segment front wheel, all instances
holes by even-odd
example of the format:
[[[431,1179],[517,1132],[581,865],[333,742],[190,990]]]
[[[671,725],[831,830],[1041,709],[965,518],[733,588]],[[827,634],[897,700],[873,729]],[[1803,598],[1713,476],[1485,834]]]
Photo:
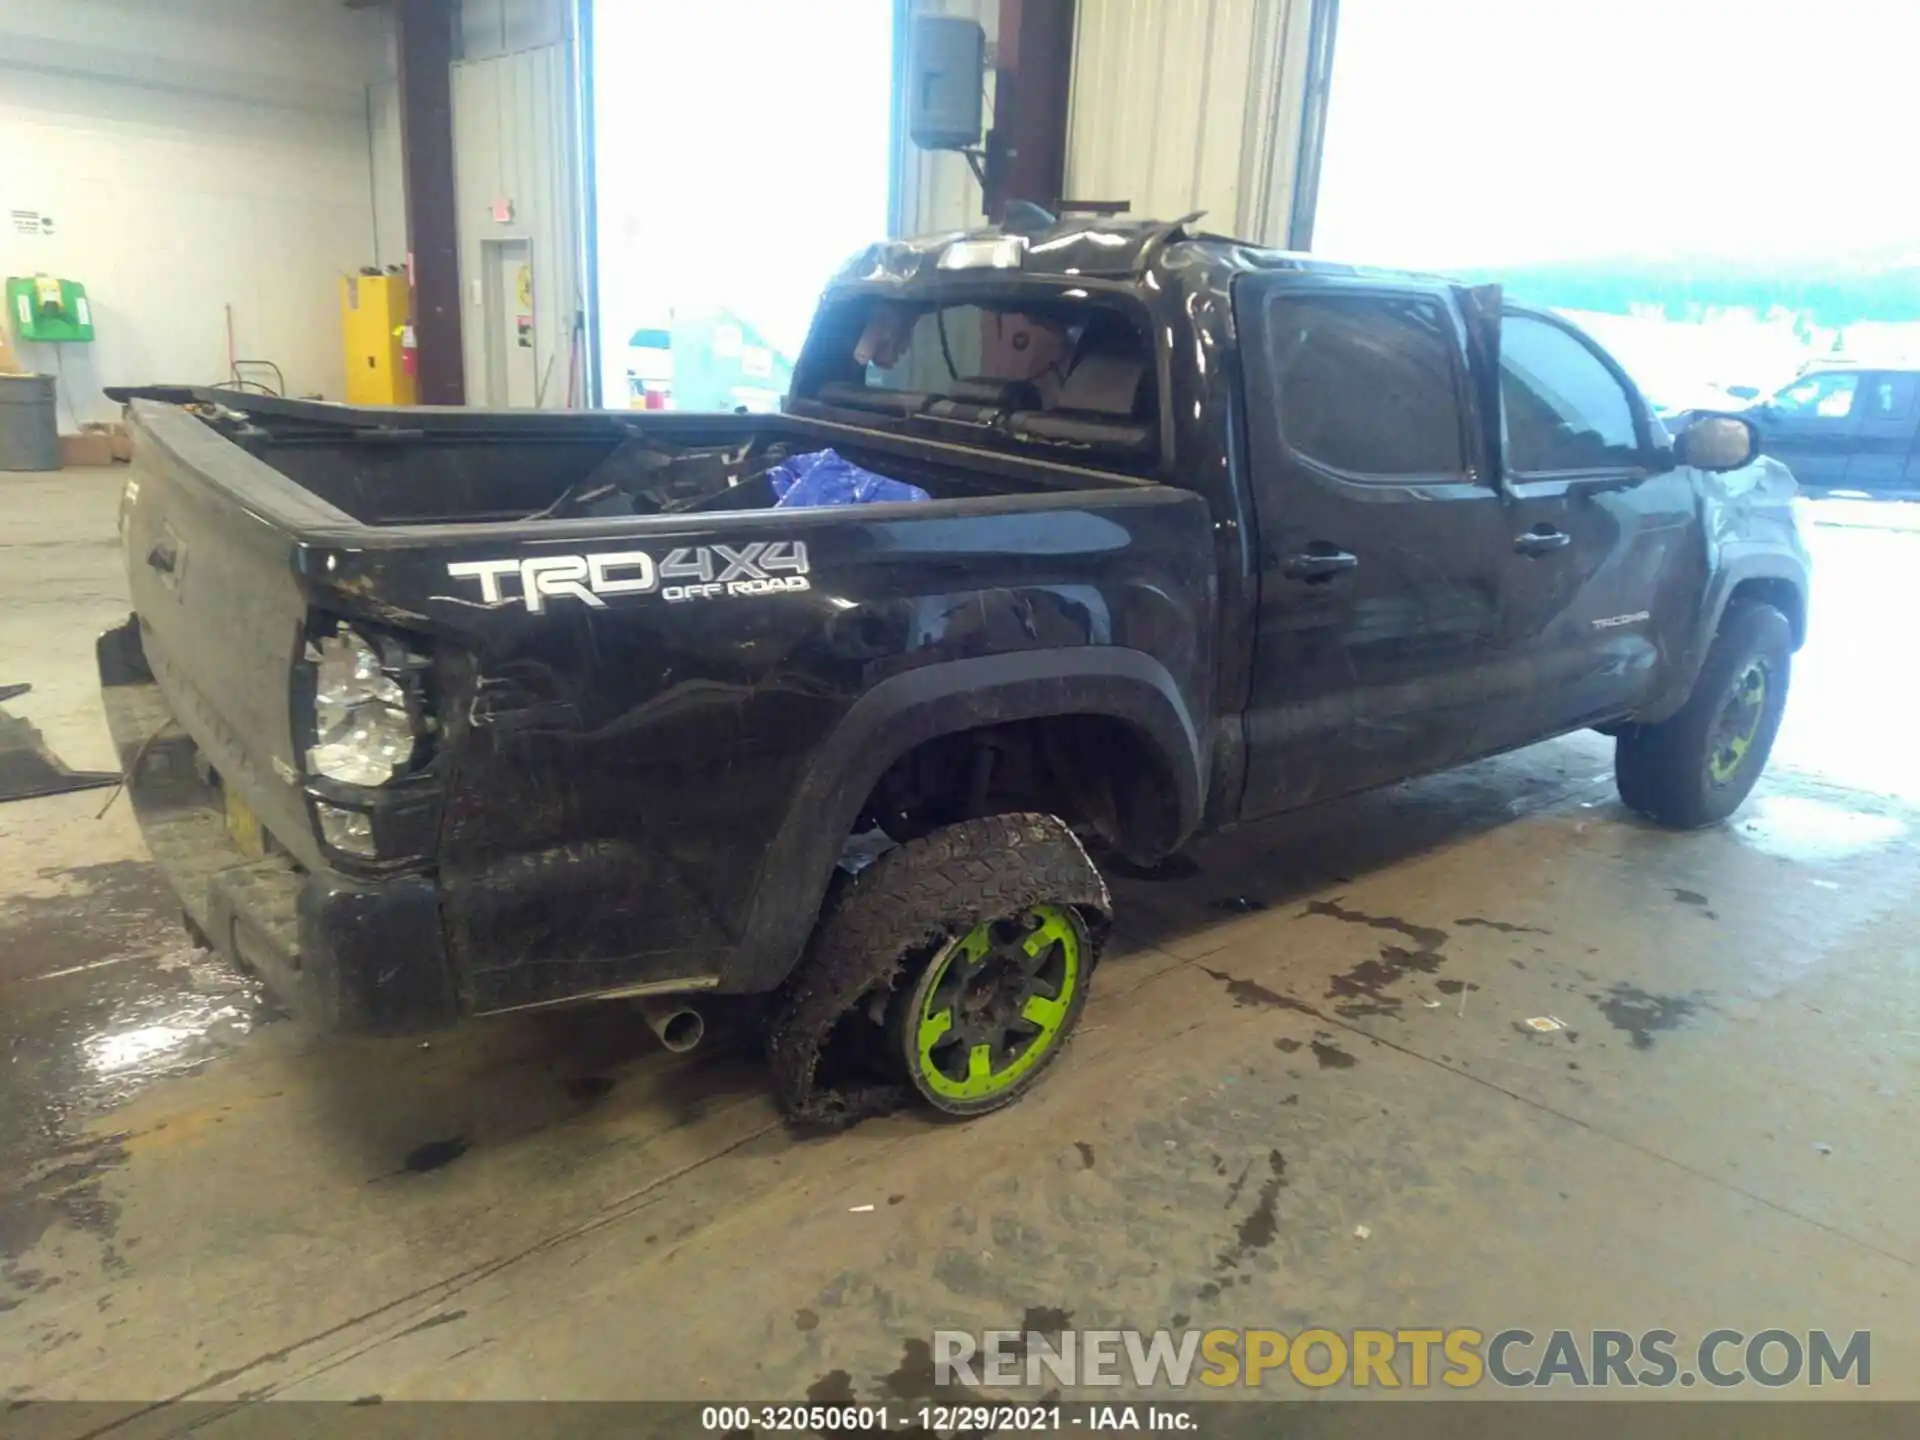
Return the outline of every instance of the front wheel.
[[[1681,829],[1699,828],[1724,820],[1746,799],[1764,769],[1785,709],[1793,651],[1791,628],[1785,616],[1764,602],[1738,601],[1729,607],[1687,703],[1664,723],[1628,726],[1616,739],[1615,773],[1620,798],[1631,808],[1664,825]]]

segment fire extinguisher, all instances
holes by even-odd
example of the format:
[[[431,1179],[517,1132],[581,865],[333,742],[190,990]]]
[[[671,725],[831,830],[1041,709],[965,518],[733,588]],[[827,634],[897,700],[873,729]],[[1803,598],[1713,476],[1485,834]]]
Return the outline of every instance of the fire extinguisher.
[[[417,379],[418,351],[414,327],[410,323],[396,328],[395,333],[400,339],[402,372],[408,379]]]

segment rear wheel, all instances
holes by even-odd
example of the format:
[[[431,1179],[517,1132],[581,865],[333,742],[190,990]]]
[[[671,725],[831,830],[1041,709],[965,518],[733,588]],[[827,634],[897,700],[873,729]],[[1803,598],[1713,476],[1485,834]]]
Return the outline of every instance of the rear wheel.
[[[968,1117],[1004,1107],[1026,1093],[1058,1057],[1079,1020],[1112,907],[1105,883],[1073,833],[1054,816],[1006,813],[943,827],[884,853],[838,894],[824,914],[807,956],[788,983],[769,1026],[768,1052],[786,1114],[798,1120],[840,1125],[918,1098],[948,1114]]]
[[[1043,904],[980,924],[937,949],[910,984],[897,991],[887,1019],[887,1047],[917,1093],[935,1107],[959,1116],[981,1113],[1011,1103],[1037,1080],[1076,1024],[1084,1005],[1091,944],[1085,924],[1072,908]]]
[[[1738,600],[1729,608],[1686,705],[1664,723],[1627,727],[1616,739],[1615,775],[1621,799],[1630,807],[1666,826],[1697,829],[1725,819],[1745,800],[1764,769],[1784,711],[1791,669],[1792,635],[1786,616],[1765,603]]]

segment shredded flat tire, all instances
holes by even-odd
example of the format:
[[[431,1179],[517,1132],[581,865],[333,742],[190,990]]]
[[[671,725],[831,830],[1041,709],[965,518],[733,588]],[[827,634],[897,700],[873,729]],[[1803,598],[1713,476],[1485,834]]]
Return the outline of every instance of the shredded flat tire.
[[[916,1097],[911,1085],[878,1072],[844,1083],[820,1083],[822,1054],[842,1019],[875,995],[886,996],[910,968],[982,923],[1044,905],[1074,907],[1090,934],[1088,969],[1097,957],[1113,912],[1107,886],[1082,845],[1063,822],[1047,814],[996,815],[943,828],[889,851],[845,887],[821,922],[805,956],[781,996],[768,1032],[768,1054],[783,1112],[795,1122],[838,1127],[904,1106]]]

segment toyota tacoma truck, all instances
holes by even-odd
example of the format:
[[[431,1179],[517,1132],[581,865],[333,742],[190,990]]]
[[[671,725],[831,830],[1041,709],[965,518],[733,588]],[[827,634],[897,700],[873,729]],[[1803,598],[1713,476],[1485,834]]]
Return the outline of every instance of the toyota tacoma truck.
[[[706,996],[763,996],[772,1073],[790,1113],[832,1119],[918,1098],[954,1115],[992,1110],[1022,1095],[1057,1057],[1082,1012],[1112,902],[1092,852],[1148,865],[1207,832],[1593,726],[1616,738],[1618,790],[1628,807],[1674,828],[1714,824],[1743,801],[1767,760],[1807,622],[1808,557],[1794,526],[1791,479],[1737,417],[1709,416],[1670,436],[1618,363],[1564,319],[1441,279],[1344,267],[1163,223],[1045,221],[869,247],[827,286],[780,414],[567,413],[355,408],[177,387],[123,393],[135,451],[120,518],[135,614],[98,645],[103,695],[140,823],[195,932],[321,1026],[394,1035],[529,1008],[625,998],[687,1018]],[[782,504],[781,467],[830,449],[844,465],[912,487],[909,497],[856,506]]]

